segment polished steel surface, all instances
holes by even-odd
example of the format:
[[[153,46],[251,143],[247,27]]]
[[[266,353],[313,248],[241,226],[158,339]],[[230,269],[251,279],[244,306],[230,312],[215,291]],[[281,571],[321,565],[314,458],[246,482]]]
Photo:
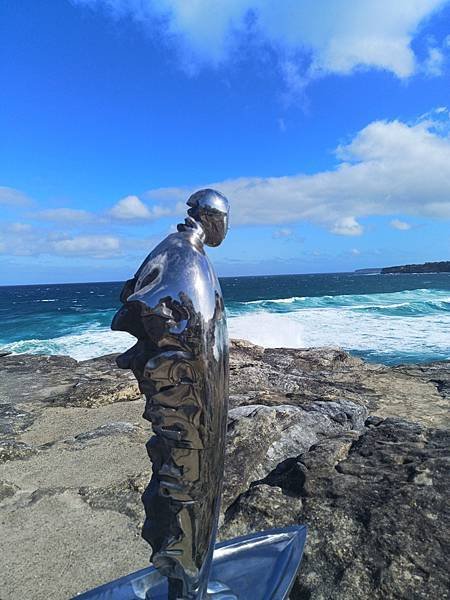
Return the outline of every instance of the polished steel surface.
[[[118,366],[132,370],[146,399],[144,418],[151,421],[154,433],[146,447],[153,466],[152,480],[143,495],[146,518],[142,534],[152,547],[152,562],[159,572],[168,578],[167,599],[172,600],[205,599],[217,527],[222,482],[228,398],[228,340],[224,305],[219,282],[204,249],[204,245],[217,246],[224,240],[228,226],[228,202],[224,196],[207,188],[196,193],[188,199],[188,215],[184,222],[149,254],[133,278],[126,283],[121,295],[122,307],[114,317],[112,329],[129,332],[137,338],[137,344],[118,358]]]
[[[248,535],[218,544],[214,552],[211,573],[211,579],[206,596],[208,600],[283,600],[287,600],[301,561],[306,537],[306,526],[294,526]],[[79,600],[166,600],[168,591],[167,581],[152,566],[121,578],[76,597]]]

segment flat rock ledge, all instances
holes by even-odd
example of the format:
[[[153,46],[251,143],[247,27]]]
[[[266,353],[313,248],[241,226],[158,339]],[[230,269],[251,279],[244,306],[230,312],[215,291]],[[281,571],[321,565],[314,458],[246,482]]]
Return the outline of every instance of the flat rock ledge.
[[[450,436],[449,432],[450,362],[394,367],[369,364],[337,348],[267,349],[234,339],[231,350],[231,378],[227,453],[220,539],[282,525],[305,523],[310,528],[305,554],[290,600],[421,599],[448,598]],[[140,497],[151,475],[144,444],[152,432],[141,416],[143,403],[131,373],[116,368],[113,355],[81,362],[61,356],[11,355],[0,357],[0,557],[0,599],[60,600],[148,565],[149,549],[140,537],[143,514]]]

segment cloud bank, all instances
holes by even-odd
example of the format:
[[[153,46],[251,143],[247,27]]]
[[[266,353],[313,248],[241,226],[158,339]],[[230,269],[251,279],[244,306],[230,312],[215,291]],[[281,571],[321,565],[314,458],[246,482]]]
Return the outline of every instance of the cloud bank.
[[[365,232],[362,219],[372,216],[391,216],[390,227],[404,232],[412,227],[403,217],[450,219],[450,115],[447,108],[440,107],[411,123],[399,121],[374,121],[336,148],[336,168],[309,175],[300,174],[282,177],[243,177],[215,182],[201,182],[195,187],[215,187],[229,197],[232,207],[231,226],[262,225],[275,226],[273,238],[293,238],[291,224],[307,222],[323,227],[335,235],[360,236]],[[101,213],[65,208],[43,210],[30,214],[39,222],[63,222],[66,231],[50,234],[46,228],[32,227],[23,220],[23,214],[0,232],[0,252],[7,254],[46,254],[91,256],[109,258],[140,247],[142,239],[123,236],[123,226],[133,227],[142,222],[153,222],[163,219],[181,219],[186,211],[185,200],[195,189],[184,187],[170,187],[150,190],[139,196],[126,196]],[[8,200],[19,198],[15,208],[20,212],[22,193],[8,188]],[[95,235],[88,230],[95,226]]]
[[[446,4],[448,0],[359,0],[353,3],[346,0],[328,0],[324,3],[307,0],[206,0],[71,0],[77,5],[102,8],[116,19],[131,17],[147,29],[151,35],[161,37],[178,51],[180,59],[188,69],[209,65],[217,66],[232,60],[246,47],[270,49],[287,84],[295,88],[300,88],[313,78],[329,73],[348,74],[359,68],[372,68],[388,70],[400,78],[407,78],[419,70],[435,75],[441,74],[442,64],[442,49],[430,46],[427,57],[420,63],[410,44],[426,19]]]
[[[355,236],[363,234],[363,227],[357,219],[377,215],[406,215],[445,219],[450,217],[450,121],[448,109],[442,107],[411,123],[397,121],[374,121],[357,133],[348,143],[340,145],[336,150],[338,163],[335,169],[314,174],[264,178],[250,177],[208,183],[207,187],[216,187],[228,196],[232,204],[232,225],[283,225],[304,220],[323,226],[335,234]],[[175,202],[184,199],[192,191],[184,188],[169,188],[149,191],[147,197]]]
[[[88,257],[103,259],[112,258],[121,255],[127,246],[127,241],[117,236],[105,234],[79,234],[67,232],[47,231],[41,228],[34,228],[30,224],[14,223],[0,231],[0,254],[15,256],[29,256],[36,257],[41,255]]]

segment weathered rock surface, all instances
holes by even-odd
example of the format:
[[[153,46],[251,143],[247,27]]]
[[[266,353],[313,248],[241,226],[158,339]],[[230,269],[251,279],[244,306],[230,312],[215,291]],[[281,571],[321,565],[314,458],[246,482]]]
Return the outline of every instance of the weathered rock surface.
[[[139,391],[131,372],[121,371],[115,366],[115,354],[80,362],[66,356],[12,355],[1,357],[0,403],[13,404],[30,404],[34,406],[38,403],[47,402],[54,406],[94,407],[139,398]]]
[[[324,437],[355,428],[362,429],[364,425],[364,417],[368,415],[364,408],[348,401],[336,402],[312,402],[303,407],[284,405],[271,407],[260,405],[249,405],[230,409],[227,442],[227,458],[225,470],[225,481],[223,495],[223,505],[228,506],[239,495],[248,489],[251,483],[263,479],[279,464],[287,458],[308,450],[314,444]]]
[[[291,600],[370,598],[448,598],[445,583],[448,535],[448,443],[450,363],[388,367],[368,364],[337,349],[264,349],[240,340],[232,345],[230,410],[221,538],[285,524],[306,523],[310,527],[305,557]],[[149,550],[139,533],[143,515],[140,496],[150,477],[150,467],[144,445],[151,431],[141,416],[143,404],[131,373],[116,369],[113,355],[79,363],[68,357],[0,356],[0,557],[0,600],[26,597],[35,600],[59,600],[147,565]]]
[[[260,404],[271,405],[282,404],[301,405],[313,401],[336,401],[347,400],[366,407],[369,411],[381,416],[400,417],[430,426],[450,427],[450,362],[439,362],[423,365],[410,365],[391,368],[386,366],[367,363],[338,349],[326,348],[296,349],[264,349],[236,339],[231,365],[231,405]]]
[[[228,508],[220,536],[227,538],[272,527],[296,523],[307,523],[309,527],[308,541],[302,567],[291,597],[296,600],[319,599],[407,598],[415,599],[448,598],[448,561],[450,524],[448,506],[449,486],[449,433],[394,419],[369,420],[367,430],[359,436],[351,432],[327,439],[314,445],[306,452],[281,464],[262,481],[255,484]]]

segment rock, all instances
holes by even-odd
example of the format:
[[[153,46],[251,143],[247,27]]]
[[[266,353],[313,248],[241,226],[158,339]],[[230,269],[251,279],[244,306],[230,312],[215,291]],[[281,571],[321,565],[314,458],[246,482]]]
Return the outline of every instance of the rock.
[[[99,438],[106,436],[119,435],[133,435],[139,432],[141,428],[128,422],[123,421],[119,422],[113,422],[107,423],[93,430],[94,431],[82,432],[74,437],[74,441],[78,443]]]
[[[92,509],[76,490],[68,488],[47,491],[39,497],[14,500],[18,493],[2,503],[0,550],[2,569],[0,580],[0,597],[4,600],[27,598],[35,600],[58,600],[71,598],[80,592],[148,565],[149,553],[147,545],[139,536],[129,517],[115,510],[101,509]]]
[[[230,363],[230,411],[221,539],[252,531],[294,523],[307,523],[310,530],[304,561],[291,600],[366,598],[446,598],[443,586],[446,534],[446,475],[450,362],[390,367],[368,364],[338,349],[265,349],[242,340],[232,341]],[[0,357],[0,483],[1,560],[0,599],[60,600],[147,565],[150,549],[138,536],[143,517],[140,497],[151,476],[145,443],[152,432],[141,416],[144,406],[132,374],[116,368],[113,355],[79,363],[68,357],[13,355]]]
[[[11,440],[0,440],[0,464],[12,460],[19,459],[23,459],[29,457],[37,452],[37,450],[29,445],[25,443],[10,439]]]
[[[0,358],[0,403],[31,405],[36,409],[36,404],[46,402],[56,406],[92,407],[138,399],[140,395],[137,385],[131,373],[119,369],[115,363],[115,354],[81,362],[65,356],[10,355]]]
[[[405,598],[423,599],[448,597],[447,565],[449,548],[449,525],[447,506],[449,491],[449,433],[396,419],[384,419],[376,425],[372,424],[360,435],[350,432],[320,442],[298,457],[276,468],[262,484],[251,487],[227,512],[221,535],[237,535],[294,522],[305,523],[309,526],[309,534],[303,563],[291,599],[296,600],[338,598],[342,600],[358,598]],[[273,486],[273,506],[271,497],[269,486]]]
[[[282,526],[288,526],[299,521],[302,510],[302,501],[300,497],[292,496],[283,492],[282,488],[265,484],[259,484],[253,486],[239,498],[238,502],[230,507],[225,516],[225,521],[219,532],[219,539],[223,540],[239,536],[244,532],[255,532]]]
[[[28,428],[32,423],[34,419],[33,414],[23,410],[19,410],[11,404],[7,402],[0,404],[0,436],[8,436],[20,433]]]
[[[438,361],[430,364],[420,365],[401,365],[394,368],[393,372],[401,374],[416,379],[420,378],[427,382],[435,386],[436,390],[445,400],[449,401],[450,397],[450,371],[448,361]]]
[[[100,510],[109,510],[121,513],[129,518],[131,522],[136,528],[136,532],[139,536],[144,520],[144,513],[142,507],[141,496],[151,477],[151,469],[133,476],[128,479],[106,487],[83,487],[79,488],[79,495],[90,507]]]
[[[263,404],[269,406],[280,404],[301,405],[316,401],[339,401],[346,400],[361,405],[381,417],[399,417],[419,422],[432,427],[450,427],[450,362],[439,362],[416,366],[412,365],[391,368],[386,366],[367,363],[339,349],[327,348],[295,349],[266,349],[240,340],[232,342],[230,366],[230,403],[232,407],[248,404]]]
[[[225,470],[225,481],[223,493],[223,507],[228,506],[239,494],[248,489],[251,483],[263,479],[280,463],[307,450],[323,436],[333,435],[341,431],[363,428],[364,419],[367,415],[365,408],[344,400],[340,404],[333,402],[313,402],[303,407],[281,405],[273,407],[253,405],[243,406],[232,409],[229,414]]]
[[[14,485],[6,481],[0,481],[0,502],[9,497],[14,495],[17,490],[18,490],[17,486]]]

